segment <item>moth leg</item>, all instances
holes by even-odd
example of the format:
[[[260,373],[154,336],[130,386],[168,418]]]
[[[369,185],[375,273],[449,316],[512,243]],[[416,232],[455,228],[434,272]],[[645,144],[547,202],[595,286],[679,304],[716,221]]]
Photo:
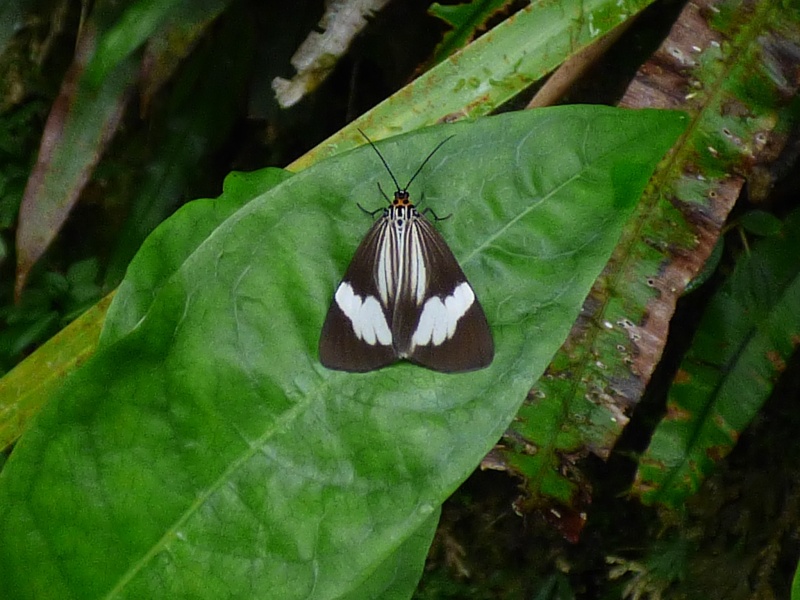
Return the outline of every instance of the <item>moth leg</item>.
[[[452,213],[451,213],[444,217],[440,217],[430,208],[425,208],[422,212],[423,215],[431,214],[436,222],[441,221],[448,219],[452,216]]]
[[[357,202],[357,205],[360,209],[364,213],[369,215],[374,218],[374,216],[378,213],[383,210],[385,210],[385,207],[379,207],[379,208],[372,211],[370,211],[364,208],[361,204]]]
[[[386,200],[387,202],[391,203],[391,200],[383,190],[380,184],[380,182],[377,182],[377,186],[380,192]]]

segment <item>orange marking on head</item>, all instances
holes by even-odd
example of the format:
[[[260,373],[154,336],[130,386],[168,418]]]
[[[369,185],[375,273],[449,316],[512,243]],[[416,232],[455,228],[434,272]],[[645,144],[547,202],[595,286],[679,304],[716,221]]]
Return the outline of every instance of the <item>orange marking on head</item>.
[[[408,193],[404,190],[400,190],[395,193],[393,204],[395,206],[410,206],[411,204]]]

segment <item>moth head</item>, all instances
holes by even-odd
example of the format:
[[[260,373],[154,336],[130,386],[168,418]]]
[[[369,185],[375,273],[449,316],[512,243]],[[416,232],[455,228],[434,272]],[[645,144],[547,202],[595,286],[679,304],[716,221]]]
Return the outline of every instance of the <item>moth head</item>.
[[[410,200],[409,194],[407,190],[403,189],[401,190],[397,190],[394,194],[393,206],[411,206],[412,204]]]

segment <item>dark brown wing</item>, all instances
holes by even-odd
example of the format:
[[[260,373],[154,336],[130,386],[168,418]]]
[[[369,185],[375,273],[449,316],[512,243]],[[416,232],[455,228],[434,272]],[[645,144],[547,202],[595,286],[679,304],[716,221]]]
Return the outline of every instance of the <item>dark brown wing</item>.
[[[453,373],[476,370],[487,366],[492,362],[494,354],[494,343],[485,314],[473,290],[456,259],[442,237],[429,221],[420,216],[414,222],[410,234],[419,236],[427,278],[425,298],[419,305],[401,291],[393,315],[392,330],[398,355],[413,362],[434,370]],[[414,244],[407,244],[404,252],[409,252]],[[404,257],[411,262],[415,257]],[[442,340],[444,329],[448,330]]]
[[[354,372],[365,372],[389,365],[398,360],[391,338],[388,344],[382,342],[379,335],[384,325],[390,333],[391,314],[380,303],[374,275],[375,262],[380,245],[389,225],[388,219],[384,217],[376,222],[368,232],[357,249],[346,272],[335,293],[322,328],[319,344],[319,360],[326,368]],[[357,302],[362,303],[360,312],[353,308]],[[340,303],[336,298],[350,301]],[[379,305],[377,309],[373,301]]]

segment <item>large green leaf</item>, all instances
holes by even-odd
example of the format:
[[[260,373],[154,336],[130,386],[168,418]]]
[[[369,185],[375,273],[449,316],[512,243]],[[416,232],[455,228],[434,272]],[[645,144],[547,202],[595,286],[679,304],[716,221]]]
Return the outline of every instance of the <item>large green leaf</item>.
[[[378,566],[364,583],[340,597],[340,600],[361,600],[367,598],[379,598],[383,600],[405,599],[411,597],[416,588],[421,577],[426,557],[438,525],[441,510],[436,510],[409,538],[405,540],[398,550],[388,556],[384,563]]]
[[[494,332],[497,351],[493,365],[485,370],[453,377],[405,364],[361,375],[327,371],[316,361],[319,330],[333,290],[368,223],[354,202],[371,207],[383,203],[375,183],[389,179],[370,147],[338,155],[292,177],[245,205],[210,233],[158,289],[135,328],[103,348],[67,381],[19,442],[0,477],[0,596],[6,598],[131,597],[339,597],[368,592],[378,598],[399,558],[421,565],[420,545],[409,540],[430,533],[431,516],[503,433],[526,393],[564,339],[591,284],[603,266],[654,165],[682,130],[683,118],[676,113],[569,106],[433,127],[379,144],[400,180],[407,178],[430,149],[448,134],[456,137],[429,162],[411,190],[439,213],[455,215],[438,225],[480,297]],[[182,212],[166,224],[178,236],[195,224]]]

